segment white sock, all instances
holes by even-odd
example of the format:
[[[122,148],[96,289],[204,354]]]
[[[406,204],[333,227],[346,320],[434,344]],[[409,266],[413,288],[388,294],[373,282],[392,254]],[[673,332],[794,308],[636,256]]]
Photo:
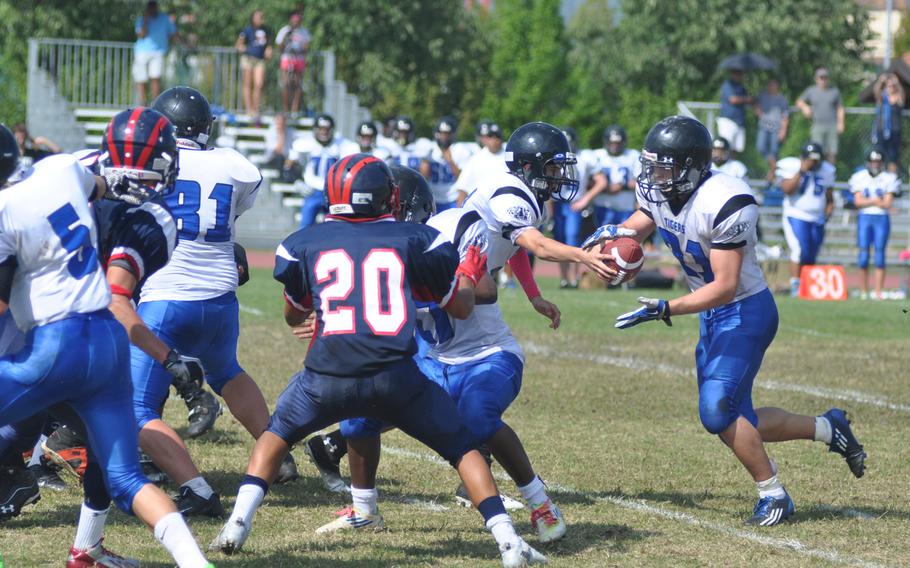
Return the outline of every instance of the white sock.
[[[491,532],[501,550],[508,546],[517,546],[520,541],[520,538],[515,531],[511,517],[507,514],[500,514],[492,516],[486,523],[486,526]]]
[[[830,421],[826,418],[822,416],[817,416],[815,419],[815,431],[814,440],[828,444],[830,444],[832,440],[832,427]]]
[[[42,434],[38,441],[35,445],[32,451],[32,454],[27,465],[30,467],[36,465],[40,465],[40,459],[43,454],[43,450],[41,444],[48,438]]]
[[[355,487],[351,485],[351,492],[354,509],[363,513],[374,515],[378,513],[378,508],[377,504],[378,496],[378,492],[376,488],[368,489],[363,489]]]
[[[181,487],[188,487],[195,493],[204,499],[208,499],[213,495],[214,491],[205,480],[202,476],[198,476],[182,484]]]
[[[176,511],[163,516],[154,527],[154,534],[156,538],[168,551],[177,563],[180,568],[207,568],[209,564],[204,556],[181,515]]]
[[[535,476],[533,480],[527,485],[518,487],[522,496],[532,507],[536,508],[548,500],[548,496],[546,492],[546,488],[539,476]]]
[[[89,550],[99,543],[102,537],[109,508],[100,511],[92,509],[83,503],[81,507],[76,536],[73,547],[79,550]]]
[[[244,484],[239,488],[235,505],[231,518],[241,518],[247,528],[251,527],[253,518],[264,497],[265,494],[262,488],[254,484]]]
[[[781,498],[785,497],[786,493],[782,485],[775,474],[772,477],[764,481],[757,482],[757,486],[759,493],[759,497],[762,498],[766,497]]]

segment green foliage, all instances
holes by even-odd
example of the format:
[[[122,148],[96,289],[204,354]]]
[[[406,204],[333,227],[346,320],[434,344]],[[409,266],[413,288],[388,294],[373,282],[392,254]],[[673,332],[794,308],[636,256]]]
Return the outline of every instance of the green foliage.
[[[910,51],[910,15],[903,11],[900,24],[897,32],[892,36],[894,57],[898,58]]]

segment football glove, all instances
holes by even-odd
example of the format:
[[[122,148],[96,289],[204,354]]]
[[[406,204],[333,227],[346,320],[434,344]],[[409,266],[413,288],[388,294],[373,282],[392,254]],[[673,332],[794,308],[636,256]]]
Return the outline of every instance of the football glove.
[[[142,183],[139,178],[131,175],[129,170],[117,169],[107,169],[101,175],[105,179],[107,190],[104,197],[109,199],[122,201],[132,205],[140,205],[149,199],[152,195],[152,189]]]
[[[597,228],[594,233],[585,239],[580,248],[585,249],[608,240],[612,240],[621,237],[633,237],[638,233],[634,229],[630,229],[612,224],[607,224]]]
[[[669,303],[667,300],[639,297],[638,302],[644,306],[641,308],[621,315],[616,318],[615,328],[621,329],[625,329],[646,321],[661,320],[668,326],[672,326],[670,315]]]
[[[233,246],[235,264],[237,265],[238,273],[238,286],[241,286],[248,282],[250,278],[248,261],[246,252],[243,246],[235,242]]]
[[[458,267],[456,271],[456,277],[460,276],[464,276],[471,280],[475,287],[478,282],[486,272],[487,255],[480,252],[480,248],[475,245],[468,246],[468,248],[464,259]]]
[[[163,364],[165,369],[174,379],[173,383],[178,393],[182,393],[190,388],[201,388],[204,377],[204,370],[199,359],[194,358],[182,355],[172,348],[166,358]]]

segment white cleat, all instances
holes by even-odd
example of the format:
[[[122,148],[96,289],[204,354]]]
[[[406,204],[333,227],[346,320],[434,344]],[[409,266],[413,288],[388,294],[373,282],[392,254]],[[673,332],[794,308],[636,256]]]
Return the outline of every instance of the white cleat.
[[[562,515],[559,509],[551,499],[547,499],[544,503],[533,509],[531,516],[531,523],[537,530],[540,543],[547,543],[555,541],[563,537],[566,532],[566,524]]]
[[[548,563],[547,558],[531,547],[523,540],[519,539],[518,545],[514,546],[507,544],[500,548],[503,566],[506,568],[520,568],[533,565],[542,565]]]
[[[246,526],[243,519],[239,518],[229,518],[214,541],[209,546],[210,551],[220,551],[225,554],[230,555],[239,552],[248,537],[250,532],[250,528]]]
[[[343,530],[365,529],[380,530],[384,528],[384,524],[383,517],[379,514],[372,515],[359,512],[352,507],[347,507],[336,513],[339,515],[337,519],[320,527],[315,532],[319,534]]]

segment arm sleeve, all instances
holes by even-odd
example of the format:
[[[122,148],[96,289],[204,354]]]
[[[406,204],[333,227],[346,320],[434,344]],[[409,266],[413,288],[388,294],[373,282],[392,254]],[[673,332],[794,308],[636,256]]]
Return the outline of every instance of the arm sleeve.
[[[541,296],[541,294],[534,277],[533,272],[527,252],[523,249],[519,249],[508,261],[509,266],[511,267],[516,278],[519,282],[530,301],[537,297]]]
[[[130,271],[139,282],[164,267],[171,257],[177,241],[176,225],[171,214],[158,204],[147,204],[140,208],[132,209],[118,221],[115,227],[110,257],[107,261],[108,265],[118,265]]]
[[[273,277],[284,285],[284,294],[287,302],[300,311],[306,311],[312,308],[313,303],[312,297],[300,259],[295,256],[292,248],[286,241],[278,246],[276,253],[276,262]]]
[[[500,233],[504,238],[508,238],[514,244],[520,235],[530,229],[536,228],[540,219],[540,214],[535,205],[527,195],[518,188],[501,188],[494,193],[489,203],[495,225],[492,228]]]
[[[458,252],[453,244],[437,231],[427,226],[426,231],[421,237],[420,246],[412,248],[411,252],[409,277],[414,300],[422,302],[434,302],[440,305],[445,305],[455,291],[457,282],[455,274],[460,261]]]
[[[755,229],[758,219],[758,206],[753,196],[746,194],[740,194],[732,197],[725,203],[715,218],[711,234],[711,247],[718,249],[734,249],[744,247],[750,240],[754,240]]]

